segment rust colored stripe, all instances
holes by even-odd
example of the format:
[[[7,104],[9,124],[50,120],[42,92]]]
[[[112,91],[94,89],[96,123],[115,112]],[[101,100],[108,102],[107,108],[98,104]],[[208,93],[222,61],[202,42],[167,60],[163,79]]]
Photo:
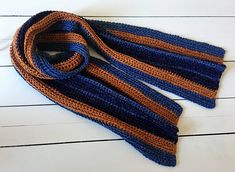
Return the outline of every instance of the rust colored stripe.
[[[146,45],[151,47],[158,48],[175,53],[176,53],[184,55],[191,56],[205,60],[206,60],[214,62],[221,64],[223,63],[223,59],[219,57],[201,52],[189,49],[168,43],[163,41],[148,37],[136,35],[131,33],[124,32],[116,30],[113,30],[109,29],[108,32],[112,33],[112,34],[122,38],[123,39],[128,41]]]
[[[48,33],[50,34],[46,33],[44,33],[37,36],[37,42],[41,43],[44,42],[57,42],[55,43],[62,42],[66,43],[70,42],[74,42],[72,41],[76,40],[76,42],[81,44],[85,46],[87,46],[87,42],[86,41],[80,34],[74,33]]]
[[[121,80],[117,78],[111,74],[103,70],[94,64],[90,63],[86,68],[85,70],[89,73],[99,78],[117,88],[118,88],[135,100],[141,104],[142,104],[147,107],[154,112],[158,114],[173,124],[176,125],[178,120],[177,116],[170,110],[155,102],[135,88],[127,84]],[[49,37],[45,37],[50,34],[44,35],[38,40],[41,41],[43,37],[43,42],[51,41],[48,39],[53,39],[52,41],[53,43],[55,39],[56,41],[54,42],[63,42],[65,38],[66,42],[81,42],[71,33],[65,33],[67,34],[62,36],[62,33],[58,34],[52,34],[51,33]],[[75,60],[77,60],[76,56],[64,62],[54,65],[55,67],[64,71],[68,71],[72,69],[69,65],[76,64]],[[78,57],[79,60],[81,60],[81,57]],[[67,67],[66,69],[64,68]]]
[[[41,79],[52,79],[51,77],[47,76],[41,72],[42,71],[36,69],[32,66],[29,63],[28,59],[26,57],[26,61],[24,58],[20,58],[20,54],[17,47],[16,42],[18,41],[13,41],[11,45],[11,48],[16,50],[13,52],[16,54],[15,59],[16,57],[16,61],[18,61],[18,62],[24,69],[26,71],[32,75],[32,76],[37,77]],[[18,35],[19,29],[18,29],[15,34],[13,38],[13,40],[18,40]]]
[[[54,67],[63,72],[67,72],[72,70],[79,66],[82,62],[83,59],[82,58],[80,54],[76,53],[73,55],[74,56],[65,61],[55,64],[54,63]]]
[[[26,80],[26,81],[36,89],[46,96],[52,100],[65,107],[68,108],[73,111],[84,115],[95,120],[97,120],[104,123],[119,129],[139,139],[152,146],[160,149],[169,153],[174,154],[176,153],[176,145],[173,143],[169,141],[159,137],[140,129],[126,123],[95,108],[83,103],[68,97],[60,93],[60,92],[53,88],[47,85],[42,81],[25,72],[24,67],[23,69],[20,63],[19,65],[17,59],[21,57],[16,57],[17,55],[16,51],[12,45],[10,50],[13,64],[20,73]]]
[[[175,113],[146,96],[141,92],[137,89],[133,87],[121,80],[104,70],[100,68],[93,63],[90,63],[86,68],[85,70],[90,74],[98,78],[99,78],[108,83],[119,90],[120,90],[139,103],[142,104],[157,114],[161,116],[171,123],[175,125],[176,125],[178,121],[178,117],[175,114]]]
[[[205,87],[175,74],[162,69],[157,68],[150,65],[137,60],[129,56],[122,54],[111,49],[101,40],[90,26],[81,18],[75,15],[71,14],[64,13],[58,12],[54,12],[43,19],[29,28],[25,35],[26,38],[24,43],[24,47],[26,55],[29,59],[30,64],[35,65],[32,61],[31,50],[33,46],[33,41],[36,35],[60,20],[71,20],[77,22],[78,22],[87,30],[88,30],[90,35],[100,48],[115,59],[134,68],[151,75],[160,79],[171,83],[175,85],[191,91],[199,94],[209,98],[215,98],[216,92],[216,90],[212,90]]]
[[[75,42],[84,45],[86,48],[87,46],[86,40],[79,34],[73,33],[45,33],[44,34],[40,34],[36,39],[37,43],[43,43],[54,42],[59,43],[57,42],[69,43],[73,43]],[[73,57],[72,57],[65,61],[55,64],[54,63],[54,67],[64,72],[66,72],[74,69],[80,65],[82,61],[82,58],[80,54],[76,53],[74,53]]]

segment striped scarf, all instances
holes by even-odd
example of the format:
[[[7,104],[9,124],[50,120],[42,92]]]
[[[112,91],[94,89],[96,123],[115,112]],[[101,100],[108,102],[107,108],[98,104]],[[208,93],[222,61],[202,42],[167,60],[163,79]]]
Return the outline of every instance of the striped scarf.
[[[219,84],[220,77],[224,70],[223,58],[225,51],[221,48],[201,42],[191,40],[146,28],[117,23],[92,20],[88,20],[76,15],[64,12],[48,11],[34,15],[18,29],[13,40],[10,51],[13,65],[19,74],[33,87],[54,102],[75,113],[98,123],[118,134],[146,157],[160,164],[167,166],[176,166],[176,145],[178,138],[178,133],[177,123],[182,110],[180,105],[145,84],[146,82],[162,89],[173,93],[207,108],[215,108],[215,99]],[[93,57],[89,55],[88,45],[101,55],[103,59]]]

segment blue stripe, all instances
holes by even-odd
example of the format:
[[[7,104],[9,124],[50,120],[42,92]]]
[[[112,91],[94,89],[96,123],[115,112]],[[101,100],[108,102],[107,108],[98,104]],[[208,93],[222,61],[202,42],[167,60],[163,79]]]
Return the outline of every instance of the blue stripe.
[[[141,80],[167,91],[171,92],[208,108],[213,108],[215,105],[215,98],[211,99],[194,92],[172,84],[170,81],[165,81],[120,62],[111,56],[94,40],[89,32],[80,24],[73,21],[59,21],[51,26],[43,32],[52,33],[60,33],[69,32],[81,34],[89,44],[109,62],[106,62],[90,57],[88,48],[81,44],[73,42],[69,43],[39,43],[36,45],[39,51],[35,52],[32,49],[32,59],[38,70],[53,78],[53,80],[41,79],[37,78],[46,85],[51,87],[67,97],[84,103],[102,111],[115,118],[123,122],[141,130],[169,141],[175,144],[178,140],[178,128],[159,114],[155,113],[142,104],[137,102],[122,91],[101,80],[93,76],[83,69],[89,64],[89,59],[96,65],[126,83],[135,88],[154,101],[171,110],[179,117],[182,112],[182,107],[172,100],[152,89],[139,80]],[[186,80],[190,80],[207,88],[217,90],[220,77],[225,68],[224,64],[219,64],[209,61],[189,56],[182,55],[161,49],[126,41],[111,33],[107,32],[108,29],[126,32],[141,36],[148,37],[163,41],[177,46],[223,58],[224,54],[224,49],[205,43],[199,42],[145,28],[116,23],[86,20],[91,26],[100,38],[112,49],[131,56],[136,59],[145,63],[168,71],[181,76]],[[110,124],[99,121],[82,114],[74,112],[77,114],[92,120],[100,124],[118,134],[145,156],[150,159],[160,164],[170,166],[175,166],[176,162],[175,155],[149,145],[146,140],[142,140],[123,131],[122,128],[115,127]],[[24,37],[29,27],[36,23],[53,12],[50,11],[37,14],[27,21],[20,29],[17,41],[17,47],[12,47],[19,50],[20,55],[25,61],[24,48]],[[75,52],[79,53],[82,58],[81,64],[71,71],[63,72],[55,68],[53,64],[59,63],[69,59],[73,56]],[[56,55],[51,56],[44,51],[57,51],[62,52]],[[20,70],[24,66],[17,66]],[[22,65],[16,62],[15,65]],[[33,83],[29,79],[29,83]]]
[[[131,144],[132,146],[146,157],[151,160],[159,164],[169,166],[175,166],[176,164],[176,156],[167,152],[164,151],[158,148],[156,148],[150,145],[145,143],[145,142],[130,135],[126,133],[119,129],[107,124],[89,117],[83,114],[79,113],[76,112],[60,104],[59,105],[62,107],[76,114],[99,124],[117,134],[122,137],[125,141]],[[25,78],[19,73],[19,74],[25,81]],[[51,99],[47,97],[49,100],[54,102],[52,99]],[[58,102],[55,102],[56,103],[58,104]]]
[[[140,36],[144,36],[153,38],[164,41],[171,44],[183,47],[188,49],[197,51],[217,56],[223,58],[225,51],[225,50],[219,47],[215,46],[202,42],[200,42],[184,38],[174,35],[165,33],[155,30],[147,28],[134,26],[126,24],[110,22],[101,21],[93,20],[86,20],[93,28],[98,27],[104,31],[108,29],[112,29],[116,30],[130,33],[135,34]]]
[[[171,53],[154,48],[149,47],[125,41],[106,33],[105,34],[97,32],[98,34],[107,45],[111,48],[117,50],[117,51],[128,55],[134,57],[139,60],[146,63],[153,65],[151,66],[159,67],[166,70],[173,72],[186,78],[194,82],[196,82],[206,87],[214,90],[218,89],[218,85],[221,75],[225,68],[225,65],[221,64],[217,64],[212,62],[200,60],[189,57]]]
[[[182,107],[178,104],[172,100],[153,89],[144,84],[133,77],[118,69],[105,62],[95,58],[91,58],[91,61],[104,70],[110,73],[123,81],[128,84],[137,89],[146,95],[154,101],[166,107],[174,112],[178,116],[180,116],[182,112]]]
[[[94,80],[88,78],[87,76],[77,75],[76,77],[69,80],[60,80],[46,81],[46,83],[55,88],[65,95],[72,98],[90,105],[91,106],[101,110],[126,122],[132,125],[164,138],[177,143],[177,135],[178,129],[163,118],[152,112],[145,107],[134,101],[102,85]]]

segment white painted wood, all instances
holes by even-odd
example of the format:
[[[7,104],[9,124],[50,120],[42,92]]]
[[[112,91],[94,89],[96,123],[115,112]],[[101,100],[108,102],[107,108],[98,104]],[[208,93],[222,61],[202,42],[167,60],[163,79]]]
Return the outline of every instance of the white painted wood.
[[[16,107],[10,107],[0,108],[0,133],[1,137],[0,141],[0,145],[30,144],[35,143],[55,142],[64,141],[104,139],[119,138],[118,136],[98,125],[75,114],[56,105],[40,106]],[[179,134],[184,135],[218,133],[231,132],[235,131],[235,114],[229,109],[235,105],[235,99],[222,99],[218,101],[218,106],[213,110],[212,110],[190,105],[190,103],[186,101],[179,101],[185,107],[190,107],[185,109],[180,119],[178,126],[180,130]]]
[[[0,108],[0,133],[1,137],[0,142],[0,146],[30,144],[41,143],[67,142],[77,140],[83,141],[88,140],[107,139],[120,138],[120,137],[99,125],[98,125],[56,105],[52,106],[41,106],[19,107],[10,108],[10,107]],[[213,133],[223,133],[235,131],[235,114],[232,112],[226,109],[226,107],[230,107],[235,105],[235,99],[223,100],[219,100],[219,106],[213,110],[211,110],[200,108],[196,108],[188,109],[181,115],[178,126],[180,131],[179,134],[183,135],[208,134]],[[187,107],[188,103],[185,101],[183,104]]]
[[[15,145],[33,144],[48,143],[64,142],[77,141],[96,140],[109,139],[113,139],[120,138],[119,136],[111,132],[110,130],[106,129],[99,125],[87,120],[83,123],[84,119],[79,123],[56,124],[44,125],[39,125],[7,127],[1,127],[0,130],[1,138],[0,142],[0,146]]]
[[[157,17],[145,18],[123,18],[101,17],[103,18],[92,17],[92,19],[96,19],[100,20],[117,22],[126,23],[134,25],[147,27],[169,33],[178,35],[200,41],[206,42],[222,47],[226,50],[225,60],[235,60],[235,50],[233,44],[235,37],[235,32],[234,34],[235,26],[235,18],[210,18],[212,17],[202,18],[199,17],[195,18],[161,18]],[[0,50],[3,49],[0,53],[1,58],[0,65],[10,65],[9,51],[7,47],[10,43],[13,36],[17,28],[21,26],[29,17],[0,17],[0,34]]]
[[[34,89],[21,77],[19,75],[15,70],[13,67],[1,67],[0,70],[0,79],[1,77],[0,84],[0,93],[1,97],[0,99],[1,105],[5,105],[24,104],[32,104],[47,103],[51,103],[51,101],[49,100]]]
[[[118,172],[122,171],[149,172],[189,172],[187,171],[194,172],[202,171],[211,172],[219,172],[223,171],[230,172],[234,172],[235,166],[235,135],[227,135],[225,136],[194,137],[180,138],[179,140],[177,156],[178,159],[176,168],[171,168],[158,165],[140,155],[140,153],[123,141],[103,142],[70,144],[28,147],[7,148],[1,149],[0,160],[0,171],[9,172],[26,172],[30,171],[39,172],[61,172],[68,171],[72,172],[79,171],[100,172],[109,171]]]
[[[114,1],[106,0],[98,1],[100,0],[79,0],[81,1],[72,0],[68,1],[64,0],[56,1],[58,0],[38,1],[21,0],[20,3],[16,0],[8,0],[3,3],[5,4],[0,6],[0,15],[31,15],[41,11],[48,10],[61,10],[76,13],[83,15],[96,16],[161,16],[173,16],[177,15],[190,16],[220,16],[235,15],[235,8],[232,0],[195,0],[191,1],[185,0],[177,0],[179,1],[171,0],[144,0],[146,1],[137,0],[133,1],[119,0]]]

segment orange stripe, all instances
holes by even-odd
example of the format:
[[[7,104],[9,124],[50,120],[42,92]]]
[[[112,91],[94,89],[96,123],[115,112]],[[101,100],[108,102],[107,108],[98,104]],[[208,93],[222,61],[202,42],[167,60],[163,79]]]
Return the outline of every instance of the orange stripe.
[[[174,53],[178,53],[183,55],[192,56],[197,58],[214,62],[221,64],[223,63],[223,59],[219,57],[212,55],[207,54],[202,52],[197,51],[174,45],[171,44],[163,41],[148,37],[136,35],[131,33],[124,32],[115,30],[106,30],[116,36],[128,41],[133,42],[140,44],[142,44],[156,48],[160,48]]]
[[[73,70],[77,67],[82,63],[83,59],[80,54],[76,53],[72,56],[72,57],[67,60],[53,65],[53,66],[59,70],[61,70],[63,72],[67,72]]]
[[[145,95],[137,89],[133,87],[121,80],[104,70],[92,63],[90,63],[85,69],[88,73],[98,78],[99,78],[108,83],[114,87],[128,95],[128,96],[132,98],[139,103],[145,106],[151,110],[155,113],[161,116],[174,125],[176,125],[178,120],[178,118],[175,113],[163,106],[154,101]]]
[[[73,33],[44,33],[43,34],[39,34],[36,38],[37,43],[39,43],[58,42],[56,43],[61,42],[67,43],[74,42],[87,46],[86,40],[79,34]],[[77,53],[75,53],[72,57],[67,60],[53,65],[53,66],[59,70],[64,71],[62,72],[67,72],[74,69],[80,65],[83,59],[81,55]]]
[[[101,79],[115,87],[122,91],[126,94],[133,98],[133,99],[147,107],[154,112],[158,114],[170,122],[175,125],[177,124],[178,118],[172,111],[161,105],[156,102],[155,102],[135,88],[127,84],[121,80],[109,73],[104,70],[103,70],[94,64],[90,63],[86,68],[86,70],[88,73]],[[64,71],[68,71],[72,69],[68,66],[74,63],[75,58],[71,58],[65,62],[63,62],[63,67],[59,68]],[[59,42],[63,41],[64,37],[66,39],[67,37],[71,38],[70,33],[66,33],[66,37],[60,36],[63,34],[61,33],[59,34],[53,35],[53,39],[59,41]],[[46,37],[47,35],[46,34],[43,38],[44,42],[47,42],[47,40],[52,39],[52,36]],[[78,41],[77,39],[73,37],[72,39],[68,39],[72,42],[76,42]],[[62,65],[60,64],[56,64],[55,68],[56,66],[58,69],[58,65]]]
[[[25,72],[25,65],[32,68],[36,65],[33,64],[31,53],[32,48],[34,39],[36,34],[44,30],[48,27],[55,22],[64,18],[67,13],[59,13],[55,12],[48,16],[43,19],[39,22],[30,27],[26,35],[24,44],[25,46],[24,48],[26,57],[30,64],[32,63],[32,67],[28,64],[21,64],[22,61],[17,60],[22,58],[20,57],[17,49],[15,46],[11,46],[11,55],[13,64],[16,68],[27,81],[30,84],[36,89],[49,98],[57,103],[74,111],[83,114],[92,119],[97,120],[119,129],[139,139],[152,146],[172,154],[175,154],[176,150],[176,145],[169,141],[159,137],[140,129],[130,125],[95,108],[83,103],[68,97],[62,94],[54,88],[47,86],[44,82],[37,78],[33,77],[29,71]],[[16,41],[14,38],[13,45]],[[77,20],[79,20],[78,16],[76,16]],[[76,17],[72,15],[74,18]]]
[[[177,86],[187,89],[204,96],[210,98],[215,98],[216,92],[215,90],[212,90],[205,87],[199,84],[193,82],[175,74],[162,69],[157,68],[147,64],[139,61],[129,56],[122,54],[111,49],[106,45],[101,40],[92,29],[83,19],[77,16],[71,14],[55,12],[49,15],[42,20],[35,24],[31,26],[29,30],[26,32],[25,47],[25,52],[28,58],[29,58],[29,63],[31,59],[32,59],[31,54],[32,45],[35,35],[43,31],[48,27],[60,20],[71,20],[77,22],[78,22],[87,30],[88,30],[90,35],[100,48],[115,59],[134,68],[135,68],[144,72],[160,79],[171,83]],[[35,66],[32,62],[31,63]]]
[[[95,108],[83,103],[76,100],[68,97],[62,94],[58,91],[55,89],[51,87],[46,85],[44,82],[39,79],[34,77],[29,73],[25,72],[24,68],[18,63],[17,59],[21,57],[15,57],[19,55],[16,52],[17,50],[13,48],[13,45],[10,50],[10,52],[12,59],[13,64],[18,71],[26,80],[26,81],[36,89],[46,96],[52,100],[65,107],[73,111],[78,113],[83,114],[88,117],[94,119],[92,120],[97,120],[106,124],[112,126],[121,130],[139,139],[152,146],[160,149],[169,153],[174,154],[176,153],[176,145],[173,143],[169,141],[159,137],[140,129],[126,123],[114,117]]]
[[[44,34],[39,34],[36,38],[37,42],[43,43],[41,42],[63,42],[67,43],[69,42],[73,42],[73,40],[76,40],[76,42],[82,44],[82,45],[87,46],[87,42],[86,41],[80,34],[74,33],[48,33],[50,34],[46,33],[42,33]]]
[[[15,41],[19,39],[18,38],[19,29],[18,29],[15,34],[13,38],[13,40],[16,40],[14,41],[13,41],[10,48],[13,49],[15,49],[15,52],[14,52],[16,55],[16,61],[18,61],[24,69],[26,71],[32,75],[39,78],[44,79],[52,79],[52,78],[47,76],[43,73],[42,72],[37,70],[31,66],[30,66],[28,62],[28,58],[27,57],[25,61],[23,58],[20,58],[20,54],[17,47],[16,42],[18,41]]]

